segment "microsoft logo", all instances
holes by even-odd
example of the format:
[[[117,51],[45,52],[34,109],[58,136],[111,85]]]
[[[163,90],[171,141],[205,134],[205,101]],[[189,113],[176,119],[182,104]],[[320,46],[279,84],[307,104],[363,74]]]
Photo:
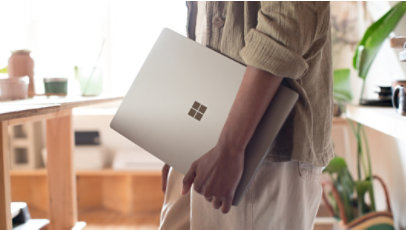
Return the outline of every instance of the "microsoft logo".
[[[192,107],[189,111],[188,115],[199,121],[202,119],[203,115],[207,109],[207,107],[203,105],[196,101],[195,101],[192,106]]]

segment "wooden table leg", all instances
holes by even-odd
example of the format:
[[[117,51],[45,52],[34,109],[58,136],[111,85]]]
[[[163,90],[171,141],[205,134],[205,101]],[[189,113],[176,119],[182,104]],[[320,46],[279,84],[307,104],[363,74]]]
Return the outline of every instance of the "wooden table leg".
[[[77,209],[76,186],[76,179],[73,164],[73,142],[72,117],[72,110],[62,111],[62,115],[56,118],[48,119],[46,122],[46,143],[48,155],[47,158],[48,178],[50,206],[49,207],[50,229],[53,230],[69,230],[77,223]]]
[[[7,129],[8,127],[7,122],[0,122],[0,229],[8,230],[12,230],[12,220],[10,206],[11,199],[10,174],[10,167],[8,139],[8,134]]]

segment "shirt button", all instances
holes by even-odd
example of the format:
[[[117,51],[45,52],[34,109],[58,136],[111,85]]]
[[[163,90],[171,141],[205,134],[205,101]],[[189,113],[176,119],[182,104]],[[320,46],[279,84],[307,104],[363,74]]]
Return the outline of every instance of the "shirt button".
[[[223,18],[219,16],[214,16],[212,22],[214,27],[220,28],[224,26],[224,22],[225,23]]]

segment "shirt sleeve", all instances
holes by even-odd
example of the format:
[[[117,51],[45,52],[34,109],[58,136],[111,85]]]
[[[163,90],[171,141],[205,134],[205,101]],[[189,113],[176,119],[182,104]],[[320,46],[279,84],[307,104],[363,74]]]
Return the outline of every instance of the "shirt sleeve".
[[[313,2],[261,2],[261,7],[258,13],[258,19],[257,26],[249,31],[245,37],[245,47],[240,51],[240,55],[246,64],[266,71],[277,76],[298,79],[303,76],[309,67],[304,57],[315,39],[322,23],[320,16],[320,11],[324,11],[330,7],[325,3],[320,4]]]

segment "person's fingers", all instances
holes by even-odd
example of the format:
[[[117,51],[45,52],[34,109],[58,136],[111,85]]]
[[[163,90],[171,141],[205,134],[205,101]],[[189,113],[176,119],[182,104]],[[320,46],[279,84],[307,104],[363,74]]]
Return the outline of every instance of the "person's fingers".
[[[198,176],[197,174],[194,180],[194,190],[198,193],[206,197],[209,197],[213,195],[207,190],[208,186],[211,187],[205,183],[209,181],[210,181],[211,176],[207,176],[203,178]]]
[[[218,197],[214,197],[214,199],[212,203],[213,203],[213,207],[216,209],[219,209],[221,207],[222,203],[222,199]]]
[[[193,187],[196,192],[202,195],[204,195],[203,192],[203,187],[202,189],[203,185],[202,184],[195,180],[194,183]]]
[[[205,197],[205,198],[208,202],[212,202],[213,198],[212,196],[208,197]]]
[[[182,195],[183,195],[189,192],[192,185],[194,181],[196,175],[195,168],[195,164],[192,164],[191,168],[189,170],[184,177],[183,182]]]
[[[232,198],[228,197],[229,198],[224,199],[222,203],[223,206],[222,207],[221,211],[225,214],[229,212],[231,208],[232,202]]]
[[[169,165],[165,164],[162,169],[162,191],[165,193],[166,192],[167,182],[168,175],[170,167]]]

